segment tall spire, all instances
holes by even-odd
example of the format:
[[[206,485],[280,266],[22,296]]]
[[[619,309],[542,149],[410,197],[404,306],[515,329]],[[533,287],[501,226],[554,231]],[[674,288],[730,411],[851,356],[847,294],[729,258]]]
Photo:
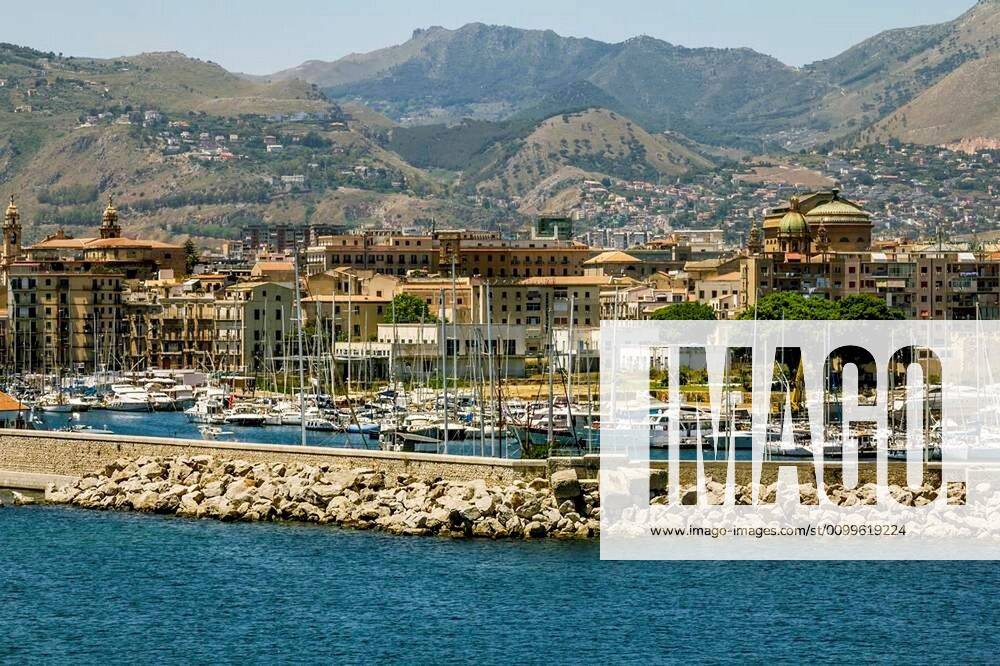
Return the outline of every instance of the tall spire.
[[[759,254],[761,250],[761,242],[760,233],[757,224],[756,219],[754,219],[748,234],[747,247],[750,254]]]
[[[21,230],[20,215],[14,200],[14,195],[10,194],[10,201],[3,218],[2,229],[2,241],[0,245],[0,276],[5,282],[7,271],[13,262],[17,260],[21,253]]]
[[[14,225],[18,223],[20,217],[18,209],[15,203],[14,194],[11,194],[9,200],[9,204],[5,212],[4,219],[4,226],[6,227]]]
[[[121,229],[118,220],[118,212],[114,205],[112,197],[109,193],[108,198],[108,204],[102,216],[102,222],[100,230],[101,239],[112,238],[119,238],[121,234]]]

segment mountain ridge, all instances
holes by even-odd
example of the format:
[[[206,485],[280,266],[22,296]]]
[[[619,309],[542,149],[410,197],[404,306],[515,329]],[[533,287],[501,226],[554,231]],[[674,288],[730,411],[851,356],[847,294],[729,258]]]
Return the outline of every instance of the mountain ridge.
[[[830,58],[796,68],[750,48],[682,47],[644,34],[614,43],[582,37],[563,37],[550,30],[530,30],[472,22],[451,30],[438,26],[415,30],[407,42],[331,61],[314,61],[270,75],[273,81],[301,77],[318,86],[333,99],[363,102],[403,125],[449,124],[463,119],[504,120],[517,117],[560,89],[587,83],[611,99],[593,105],[618,110],[654,131],[673,129],[705,143],[740,146],[802,147],[852,135],[890,115],[969,61],[987,57],[1000,48],[1000,1],[982,0],[956,18],[943,23],[882,31]],[[550,106],[549,112],[569,110]]]

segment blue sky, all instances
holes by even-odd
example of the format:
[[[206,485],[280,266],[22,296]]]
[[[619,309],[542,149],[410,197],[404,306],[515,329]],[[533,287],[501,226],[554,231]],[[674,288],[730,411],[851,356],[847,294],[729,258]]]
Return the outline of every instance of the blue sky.
[[[406,41],[414,28],[435,25],[454,28],[473,20],[526,28],[550,28],[561,34],[616,42],[643,33],[683,46],[751,47],[795,66],[833,56],[853,44],[884,29],[939,22],[956,17],[975,3],[971,0],[624,0],[594,2],[589,0],[441,0],[434,2],[395,0],[242,0],[100,0],[88,3],[77,0],[43,0],[39,2],[7,3],[0,15],[0,40],[73,55],[106,57],[162,50],[179,50],[191,56],[215,61],[232,70],[266,74],[311,59],[332,60],[351,52],[362,52]]]

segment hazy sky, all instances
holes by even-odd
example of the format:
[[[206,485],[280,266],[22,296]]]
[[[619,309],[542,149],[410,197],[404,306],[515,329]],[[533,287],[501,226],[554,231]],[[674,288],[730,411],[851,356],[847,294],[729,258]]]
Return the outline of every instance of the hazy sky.
[[[0,40],[80,56],[110,57],[147,51],[178,50],[194,57],[216,61],[228,69],[253,73],[269,73],[311,59],[332,60],[351,52],[362,52],[406,41],[414,28],[436,25],[452,28],[474,21],[528,28],[550,28],[563,35],[618,41],[643,33],[683,46],[749,46],[795,66],[834,55],[855,43],[884,29],[939,22],[953,18],[974,4],[973,0],[603,0],[440,0],[432,3],[415,0],[123,0],[43,0],[34,2],[5,3],[0,15]]]

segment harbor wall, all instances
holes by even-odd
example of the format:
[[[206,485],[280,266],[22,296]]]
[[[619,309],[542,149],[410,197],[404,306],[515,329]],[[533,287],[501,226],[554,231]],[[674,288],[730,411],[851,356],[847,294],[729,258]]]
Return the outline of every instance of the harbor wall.
[[[363,468],[427,480],[440,477],[452,481],[481,479],[502,484],[550,476],[553,471],[573,468],[581,479],[598,479],[600,466],[600,455],[550,458],[546,460],[516,460],[406,452],[212,441],[164,438],[0,429],[0,486],[41,490],[48,481],[64,482],[67,477],[78,477],[100,470],[117,459],[126,458],[208,455],[221,459],[241,459],[253,463],[297,463],[341,469]],[[800,483],[816,484],[812,461],[786,461],[762,463],[761,483],[775,483],[780,466],[798,469]],[[906,463],[890,462],[888,466],[888,482],[906,486]],[[734,471],[736,483],[748,486],[752,478],[752,464],[736,463]],[[720,481],[726,478],[727,462],[706,462],[704,467],[707,474]],[[693,484],[696,478],[696,466],[693,461],[680,464],[681,484]],[[874,463],[859,465],[859,484],[877,481]],[[826,462],[824,476],[828,484],[841,481],[839,464]],[[940,482],[940,464],[931,464],[928,472],[936,482]],[[651,467],[664,470],[665,462],[653,462]]]
[[[480,479],[504,483],[547,476],[547,463],[543,460],[505,460],[479,457],[321,447],[225,442],[163,438],[0,429],[0,471],[21,474],[10,478],[31,478],[23,475],[55,475],[74,477],[97,471],[119,458],[160,457],[208,455],[224,459],[241,459],[253,463],[297,463],[341,469],[366,468],[391,474],[410,475],[423,479],[441,478],[458,481]]]

